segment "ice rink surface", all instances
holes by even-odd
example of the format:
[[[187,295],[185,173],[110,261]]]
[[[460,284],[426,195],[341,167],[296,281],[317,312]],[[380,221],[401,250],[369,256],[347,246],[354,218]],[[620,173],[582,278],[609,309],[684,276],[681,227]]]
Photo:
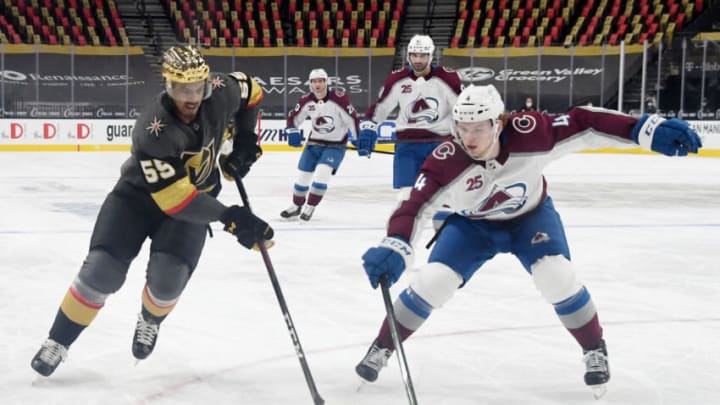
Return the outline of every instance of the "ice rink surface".
[[[517,260],[506,255],[494,258],[404,345],[420,404],[447,405],[579,404],[720,405],[720,159],[627,155],[575,154],[556,162],[546,170],[550,193],[564,220],[576,269],[596,301],[608,346],[612,376],[606,396],[596,402],[582,380],[584,368],[580,349],[539,294]],[[3,153],[0,157],[0,250],[3,264],[0,288],[0,404],[312,404],[308,389],[259,252],[246,251],[214,223],[215,237],[207,242],[200,264],[176,308],[163,324],[153,356],[136,365],[130,350],[148,253],[144,249],[131,268],[126,282],[69,351],[69,357],[50,378],[37,378],[28,363],[47,334],[62,298],[84,258],[98,207],[115,182],[126,153],[95,153]],[[254,211],[275,227],[277,245],[269,252],[319,391],[328,404],[407,404],[395,356],[376,383],[361,386],[353,370],[374,337],[385,312],[380,292],[369,287],[359,256],[383,237],[385,221],[396,200],[391,184],[391,156],[376,155],[367,160],[350,151],[310,224],[281,221],[278,213],[289,205],[298,153],[266,153],[245,181]],[[233,184],[227,183],[219,199],[229,204],[240,201]],[[391,291],[394,298],[413,274],[406,273]],[[417,248],[418,263],[427,257],[427,250]]]

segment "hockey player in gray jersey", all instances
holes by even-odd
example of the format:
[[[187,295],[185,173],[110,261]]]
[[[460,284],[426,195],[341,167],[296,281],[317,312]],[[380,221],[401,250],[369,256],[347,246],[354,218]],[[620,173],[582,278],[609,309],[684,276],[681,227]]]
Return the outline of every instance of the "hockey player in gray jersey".
[[[298,165],[299,174],[293,188],[292,204],[280,214],[283,218],[291,219],[299,216],[302,221],[309,221],[326,192],[331,177],[339,168],[344,159],[349,131],[355,139],[358,133],[358,115],[346,93],[329,87],[329,79],[325,69],[313,69],[309,75],[310,88],[311,92],[302,96],[288,116],[286,132],[289,146],[302,147],[302,136],[298,128],[307,117],[311,120],[311,128],[307,136],[306,146],[301,155]]]
[[[613,111],[590,107],[574,108],[565,114],[550,115],[533,111],[504,115],[504,104],[497,90],[491,85],[466,88],[460,95],[453,109],[454,139],[438,146],[422,167],[411,192],[390,217],[386,235],[378,247],[370,248],[363,256],[363,266],[374,289],[382,279],[393,284],[407,268],[412,266],[413,248],[410,244],[421,214],[439,197],[450,198],[454,211],[439,232],[427,263],[421,266],[394,304],[400,339],[406,339],[421,327],[433,310],[445,304],[459,288],[465,286],[482,265],[499,253],[510,253],[517,257],[542,295],[553,307],[561,322],[581,347],[586,367],[583,381],[601,396],[610,377],[608,355],[597,311],[589,291],[575,276],[562,222],[547,191],[547,185],[541,170],[549,163],[570,152],[605,146],[635,145],[671,156],[696,153],[702,145],[699,136],[683,121],[676,119],[666,120],[656,115],[645,115],[639,119]],[[387,319],[363,360],[356,366],[356,372],[366,381],[374,381],[394,349]]]
[[[62,301],[47,338],[31,362],[32,369],[48,377],[66,357],[68,348],[91,323],[110,295],[118,291],[124,282],[130,265],[146,239],[152,239],[146,273],[146,283],[141,294],[141,309],[131,347],[136,359],[144,359],[153,352],[161,323],[173,309],[196,267],[204,245],[209,223],[219,221],[245,248],[252,248],[259,239],[270,245],[274,233],[271,227],[244,207],[234,205],[228,207],[216,199],[221,186],[216,160],[228,126],[234,127],[233,151],[222,159],[222,169],[228,177],[244,177],[261,153],[255,133],[257,106],[263,96],[262,88],[244,73],[211,73],[205,60],[197,49],[187,46],[175,46],[163,54],[162,73],[166,89],[137,119],[132,137],[131,155],[122,166],[120,178],[101,206],[92,235],[88,254]]]

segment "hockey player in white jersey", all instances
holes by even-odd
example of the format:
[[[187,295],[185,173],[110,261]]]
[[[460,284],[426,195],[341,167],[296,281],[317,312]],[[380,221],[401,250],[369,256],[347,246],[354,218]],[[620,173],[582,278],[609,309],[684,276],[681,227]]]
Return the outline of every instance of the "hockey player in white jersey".
[[[415,35],[409,42],[407,49],[407,59],[409,67],[392,72],[385,81],[378,99],[366,112],[360,126],[360,135],[358,141],[358,151],[360,155],[371,154],[377,138],[377,124],[387,119],[394,110],[398,109],[396,121],[396,137],[398,142],[395,147],[393,170],[393,188],[409,190],[422,164],[435,147],[451,135],[452,115],[452,108],[462,88],[460,76],[454,70],[438,65],[431,65],[435,48],[432,38],[425,35]]]
[[[347,94],[337,89],[328,89],[329,79],[325,69],[314,69],[309,73],[310,92],[302,96],[288,116],[285,132],[289,146],[301,148],[303,139],[299,127],[308,116],[313,124],[307,136],[306,146],[301,155],[298,165],[299,174],[293,187],[292,204],[279,215],[284,218],[289,219],[299,216],[302,221],[309,221],[327,190],[331,176],[337,171],[345,155],[349,131],[354,138],[358,133],[358,116]]]
[[[378,247],[372,247],[362,256],[364,268],[373,288],[385,279],[387,285],[393,284],[412,263],[413,249],[409,242],[418,230],[418,220],[433,200],[444,195],[453,201],[454,212],[439,231],[427,264],[420,266],[394,304],[399,336],[403,341],[417,331],[433,311],[447,302],[459,288],[465,286],[482,265],[499,253],[510,253],[517,257],[544,298],[552,305],[561,322],[582,348],[586,368],[583,381],[601,396],[610,377],[608,354],[596,308],[588,289],[576,278],[562,222],[547,191],[547,184],[541,170],[549,163],[570,152],[605,146],[635,145],[670,156],[682,156],[697,152],[702,145],[699,137],[684,121],[677,119],[666,120],[656,115],[644,115],[639,119],[613,111],[590,107],[576,107],[565,114],[553,115],[531,111],[508,115],[504,113],[504,104],[497,90],[492,85],[466,88],[460,95],[453,110],[455,138],[437,147],[422,167],[411,192],[390,217],[386,235]],[[386,319],[366,355],[356,367],[356,372],[366,381],[374,381],[395,348]]]

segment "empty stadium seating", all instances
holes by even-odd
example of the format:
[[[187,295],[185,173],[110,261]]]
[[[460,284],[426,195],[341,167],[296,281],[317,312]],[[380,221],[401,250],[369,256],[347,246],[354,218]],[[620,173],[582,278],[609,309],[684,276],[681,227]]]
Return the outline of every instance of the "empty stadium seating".
[[[609,44],[616,45],[622,40],[629,44],[670,40],[674,32],[681,29],[690,20],[703,10],[704,5],[702,0],[694,2],[687,0],[641,0],[635,1],[601,0],[462,0],[458,2],[456,29],[451,39],[451,47],[473,47],[479,44],[484,47],[510,46],[593,45]]]
[[[129,43],[123,27],[123,23],[114,1],[92,0],[3,0],[0,4],[0,41],[7,43],[99,45],[117,46]]]
[[[274,1],[208,0],[192,3],[175,0],[165,0],[168,12],[174,24],[178,38],[188,42],[198,41],[213,46],[221,46],[220,37],[224,46],[278,46],[349,47],[394,46],[403,12],[404,0],[296,0]]]
[[[395,47],[405,10],[405,0],[205,0],[199,1],[161,0],[179,41],[221,47],[272,47],[281,46],[316,47]],[[577,45],[590,45],[668,41],[705,8],[704,0],[638,0],[633,2],[614,0],[459,0],[457,10],[457,17],[450,41],[450,47],[475,47]],[[0,42],[7,43],[121,46],[130,43],[114,0],[0,0]]]

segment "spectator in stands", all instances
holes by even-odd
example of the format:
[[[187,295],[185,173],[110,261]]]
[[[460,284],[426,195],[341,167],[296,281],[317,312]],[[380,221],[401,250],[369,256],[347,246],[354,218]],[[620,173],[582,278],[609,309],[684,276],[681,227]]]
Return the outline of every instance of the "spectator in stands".
[[[657,108],[655,97],[651,96],[647,96],[645,100],[645,108],[643,112],[653,114],[651,113],[656,113],[658,109]]]
[[[309,75],[310,92],[302,96],[288,116],[285,132],[289,146],[302,147],[302,136],[299,127],[308,116],[312,123],[307,138],[306,146],[301,155],[298,165],[299,174],[293,188],[292,205],[280,213],[281,217],[288,219],[300,216],[301,221],[309,221],[318,205],[326,192],[331,177],[338,169],[345,155],[349,130],[354,139],[358,132],[358,115],[345,91],[335,89],[331,91],[328,87],[329,81],[328,75],[324,69],[313,69]]]
[[[533,98],[529,96],[527,96],[523,105],[517,110],[521,112],[532,111],[536,111]]]

